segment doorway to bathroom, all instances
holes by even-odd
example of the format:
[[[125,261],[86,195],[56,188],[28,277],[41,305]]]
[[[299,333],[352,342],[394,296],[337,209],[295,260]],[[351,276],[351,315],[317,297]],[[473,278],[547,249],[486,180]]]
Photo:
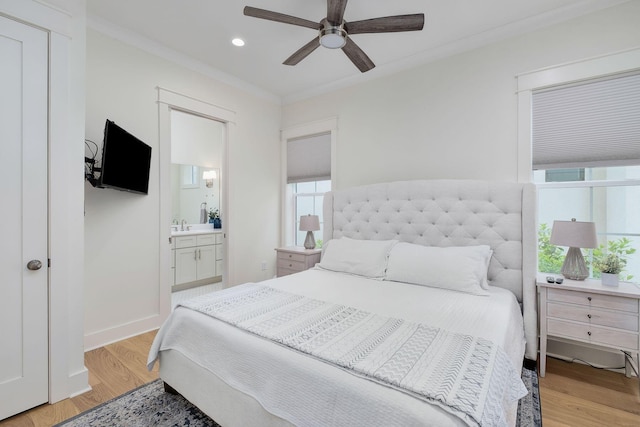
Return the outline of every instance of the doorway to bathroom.
[[[171,271],[172,307],[175,292],[222,282],[223,272],[223,248],[224,236],[221,220],[223,213],[221,191],[222,148],[225,137],[225,126],[223,122],[173,108],[170,113],[171,127],[171,236]]]
[[[191,291],[199,292],[212,286],[222,289],[229,280],[228,235],[230,218],[228,214],[228,178],[227,157],[230,131],[234,123],[235,113],[206,102],[163,89],[158,87],[158,95],[160,110],[161,227],[160,234],[162,241],[169,244],[161,244],[161,291],[165,297],[162,312],[167,315],[175,304],[176,294]]]

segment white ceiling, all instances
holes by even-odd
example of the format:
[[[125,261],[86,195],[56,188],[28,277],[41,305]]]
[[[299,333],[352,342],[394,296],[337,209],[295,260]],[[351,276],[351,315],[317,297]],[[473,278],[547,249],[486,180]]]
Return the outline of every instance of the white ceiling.
[[[353,21],[384,16],[415,13],[425,13],[425,29],[419,32],[353,35],[353,39],[377,65],[375,69],[361,74],[341,51],[319,48],[293,68],[282,64],[291,54],[318,35],[311,29],[244,16],[243,8],[247,5],[295,16],[318,22],[326,16],[326,0],[87,0],[88,23],[90,27],[207,73],[233,85],[242,87],[286,103],[428,62],[435,59],[539,28],[626,1],[626,0],[403,0],[396,1],[370,0],[350,0],[345,11],[345,21]],[[240,48],[231,45],[233,37],[242,37],[247,44]]]

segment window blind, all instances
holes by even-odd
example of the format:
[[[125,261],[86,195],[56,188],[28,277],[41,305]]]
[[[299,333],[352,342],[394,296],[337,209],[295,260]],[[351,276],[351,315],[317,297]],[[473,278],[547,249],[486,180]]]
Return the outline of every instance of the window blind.
[[[640,164],[640,70],[636,72],[535,91],[532,96],[532,121],[533,169],[545,169],[629,165]]]
[[[323,134],[310,137],[306,137],[287,141],[287,183],[291,183],[306,182],[331,179],[331,134]]]

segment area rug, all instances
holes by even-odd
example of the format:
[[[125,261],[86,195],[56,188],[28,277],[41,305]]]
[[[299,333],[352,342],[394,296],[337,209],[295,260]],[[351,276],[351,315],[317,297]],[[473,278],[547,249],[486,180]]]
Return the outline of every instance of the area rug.
[[[133,427],[168,426],[175,427],[185,426],[194,427],[218,427],[220,426],[181,396],[165,393],[162,381],[158,379],[113,399],[63,422],[53,427]],[[541,418],[537,372],[526,369],[522,369],[522,380],[530,393],[519,401],[517,427],[537,427],[542,425]]]
[[[541,427],[542,423],[541,410],[539,392],[539,387],[537,371],[523,368],[521,377],[528,391],[527,395],[520,399],[518,406],[518,412],[516,426],[523,427]]]

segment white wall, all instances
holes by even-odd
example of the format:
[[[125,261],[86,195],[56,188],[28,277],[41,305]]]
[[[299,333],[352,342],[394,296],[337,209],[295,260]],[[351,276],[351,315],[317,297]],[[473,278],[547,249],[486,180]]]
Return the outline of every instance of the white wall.
[[[328,94],[285,106],[283,110],[283,129],[332,116],[338,116],[337,158],[335,174],[331,177],[336,188],[393,180],[428,178],[455,178],[517,181],[518,177],[516,76],[521,73],[640,46],[640,2],[634,1],[578,18],[534,32],[444,59],[416,68]],[[588,358],[595,363],[606,366],[619,366],[620,358],[609,354],[585,353],[584,348],[550,342],[548,351],[568,357]]]
[[[221,167],[221,156],[224,137],[224,124],[219,122],[184,112],[173,110],[171,113],[171,163],[198,165],[206,167],[210,169]]]
[[[614,52],[640,45],[640,2],[628,2],[617,7],[604,10],[535,32],[464,53],[393,75],[283,107],[283,128],[338,115],[337,170],[333,178],[336,188],[390,180],[425,178],[459,178],[501,180],[517,180],[517,105],[515,76],[520,73],[588,57]]]
[[[229,214],[234,225],[228,230],[232,284],[261,279],[273,274],[274,247],[278,244],[280,208],[280,149],[278,143],[280,123],[285,128],[337,116],[339,124],[335,188],[396,179],[441,178],[517,179],[517,122],[515,77],[518,73],[640,45],[637,17],[640,13],[640,2],[631,2],[568,22],[432,63],[414,69],[284,107],[280,107],[112,39],[93,30],[87,31],[87,85],[86,136],[101,144],[104,119],[111,118],[154,148],[149,196],[142,196],[85,186],[85,267],[86,271],[85,344],[88,349],[159,325],[158,279],[160,272],[159,258],[158,111],[155,87],[160,86],[237,112],[234,137],[229,149]],[[270,271],[260,271],[260,262],[267,259]]]
[[[272,275],[275,256],[273,249],[278,245],[280,167],[279,136],[281,106],[244,92],[88,29],[87,34],[86,136],[101,145],[105,118],[111,119],[152,147],[151,178],[147,197],[106,189],[96,189],[85,184],[85,277],[85,347],[90,348],[159,326],[160,320],[159,274],[168,266],[160,266],[159,211],[160,196],[159,179],[159,124],[156,86],[162,87],[234,111],[236,115],[233,136],[228,148],[229,207],[230,226],[227,230],[231,284],[260,280],[265,276],[260,267],[260,261],[268,259]]]

